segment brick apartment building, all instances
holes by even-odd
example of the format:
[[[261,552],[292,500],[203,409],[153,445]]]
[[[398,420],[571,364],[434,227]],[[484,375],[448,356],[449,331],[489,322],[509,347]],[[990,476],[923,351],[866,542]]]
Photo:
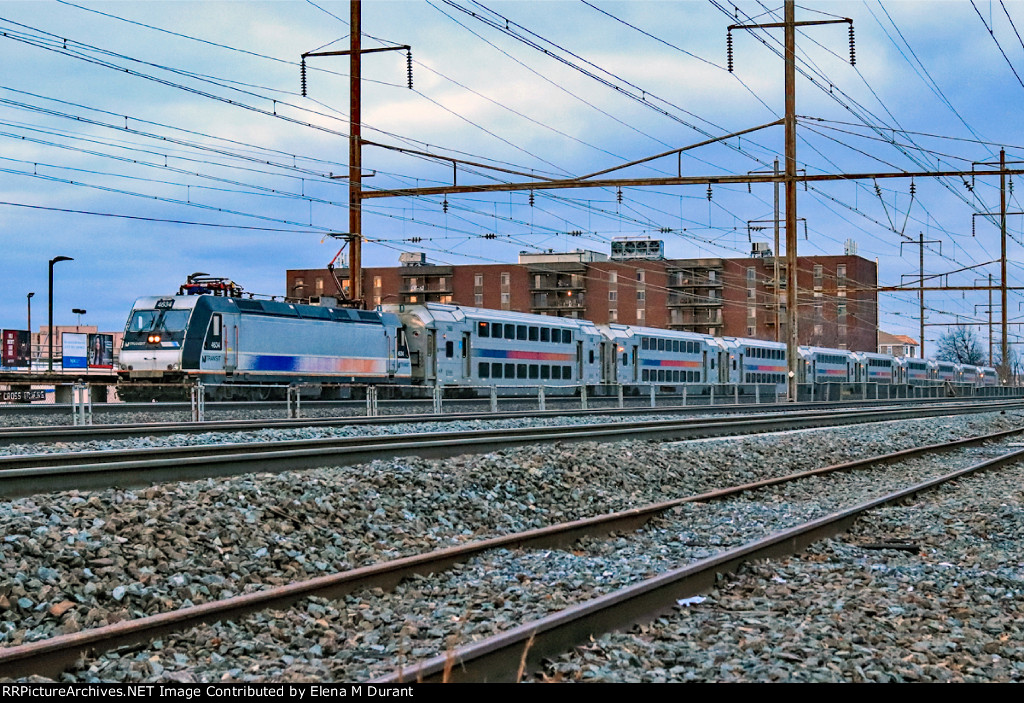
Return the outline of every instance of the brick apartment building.
[[[761,247],[751,258],[663,259],[661,241],[644,239],[613,241],[612,257],[584,249],[566,253],[521,253],[517,264],[431,265],[421,253],[401,254],[401,266],[364,268],[363,283],[368,305],[434,302],[588,319],[600,324],[610,322],[759,339],[776,339],[776,295],[773,257]],[[852,254],[798,258],[800,344],[865,351],[877,350],[877,268],[874,262]],[[297,299],[340,294],[334,276],[326,269],[287,270],[287,296]],[[786,265],[780,260],[779,340],[786,340]],[[335,269],[339,281],[347,284],[348,269]]]

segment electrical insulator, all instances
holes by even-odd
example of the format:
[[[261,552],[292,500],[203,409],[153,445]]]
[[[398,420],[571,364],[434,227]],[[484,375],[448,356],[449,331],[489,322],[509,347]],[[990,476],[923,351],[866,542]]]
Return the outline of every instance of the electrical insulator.
[[[411,49],[407,51],[407,75],[408,87],[410,90],[413,89],[413,67],[411,53]]]
[[[969,192],[973,193],[973,186],[967,179],[962,177],[965,187]]]
[[[712,188],[710,184],[708,185],[707,194],[706,193],[709,203],[712,199],[713,194],[712,192]]]
[[[1009,185],[1009,192],[1012,196],[1013,192],[1013,182],[1012,175],[1011,177],[1010,175],[1008,187]]]
[[[617,190],[617,202],[621,204],[623,199],[621,186]]]
[[[447,213],[448,211],[449,204],[446,198],[445,198],[442,203],[442,208],[444,213]]]
[[[972,217],[972,237],[976,237],[976,221],[974,217]]]
[[[729,72],[733,72],[733,41],[731,31],[727,33],[727,67]]]
[[[880,187],[876,182],[874,185],[875,192],[877,197],[882,198],[882,193]]]
[[[530,190],[529,195],[529,203],[530,207],[534,207],[535,199],[534,192]]]
[[[304,57],[300,64],[300,73],[301,93],[302,97],[307,97],[307,84],[306,63]]]
[[[913,199],[916,193],[916,185],[914,181],[912,180],[911,184],[909,189],[910,195]]]
[[[855,65],[856,61],[855,54],[855,50],[854,27],[851,20],[849,27],[849,39],[850,57],[850,61],[851,65]]]

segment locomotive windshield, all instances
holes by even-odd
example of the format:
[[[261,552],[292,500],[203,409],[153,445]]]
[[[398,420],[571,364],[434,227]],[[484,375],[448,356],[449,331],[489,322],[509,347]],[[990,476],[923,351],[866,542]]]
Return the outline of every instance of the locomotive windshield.
[[[137,310],[133,313],[125,332],[145,333],[152,332],[170,332],[183,331],[186,327],[191,310],[187,309],[172,310]]]
[[[155,345],[162,347],[179,347],[184,338],[192,309],[138,309],[133,311],[125,330],[122,349],[145,349]]]

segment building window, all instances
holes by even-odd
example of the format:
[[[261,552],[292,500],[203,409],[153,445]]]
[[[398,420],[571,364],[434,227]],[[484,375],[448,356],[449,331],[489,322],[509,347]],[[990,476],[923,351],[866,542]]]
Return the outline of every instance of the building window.
[[[617,291],[615,290],[610,290],[608,294],[608,298],[610,302],[617,301]]]
[[[641,269],[640,269],[638,270],[637,271],[637,281],[640,282],[645,282],[646,278],[645,277],[645,271]]]
[[[753,326],[749,326],[747,327],[747,331],[746,333],[748,337],[754,337],[756,333],[756,328]]]
[[[316,292],[318,295],[323,293],[324,288],[323,277],[318,277],[315,281]]]
[[[756,290],[753,288],[748,288],[747,291],[747,299],[750,300],[755,300],[756,298]]]
[[[501,303],[502,309],[509,309],[510,303],[510,294],[507,292],[501,292]]]
[[[501,286],[506,287],[510,285],[510,272],[501,272]]]
[[[637,323],[643,323],[645,320],[645,310],[641,308],[636,311],[636,317]]]
[[[535,274],[535,279],[534,288],[541,288],[543,285],[543,276],[540,274]],[[506,285],[503,281],[503,285]]]
[[[379,276],[375,276],[373,280],[374,284],[374,288],[378,290],[382,288],[382,278]]]
[[[478,288],[483,287],[483,278],[484,278],[483,274],[474,274],[474,286]]]
[[[617,272],[609,272],[609,286],[617,286]]]
[[[748,319],[756,319],[756,306],[749,306],[748,309]]]
[[[608,322],[617,322],[618,318],[616,309],[610,309],[608,313]]]
[[[440,277],[439,280],[439,289],[442,290],[446,290],[448,287],[447,277]]]
[[[813,269],[814,281],[814,286],[818,288],[822,287],[823,271],[823,266],[820,264],[816,264]]]
[[[474,295],[474,304],[479,307],[483,306],[483,293],[478,293]]]
[[[747,267],[747,280],[748,286],[753,286],[756,282],[756,267]]]
[[[847,281],[846,265],[841,264],[837,266],[837,271],[836,275],[838,287],[846,287]]]

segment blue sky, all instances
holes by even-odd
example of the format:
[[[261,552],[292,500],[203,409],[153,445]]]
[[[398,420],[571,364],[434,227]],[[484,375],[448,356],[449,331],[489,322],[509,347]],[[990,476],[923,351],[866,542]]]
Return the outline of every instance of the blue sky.
[[[0,63],[5,69],[0,87],[0,235],[2,239],[0,328],[25,328],[25,295],[33,290],[33,327],[45,322],[48,258],[74,256],[56,267],[55,323],[74,324],[73,307],[89,310],[82,322],[119,330],[135,297],[173,292],[192,271],[228,276],[254,293],[283,295],[286,269],[324,266],[340,247],[327,233],[348,230],[345,180],[347,164],[347,59],[310,58],[307,97],[299,95],[299,55],[312,50],[347,48],[348,2],[0,2]],[[363,17],[364,47],[411,44],[414,86],[407,88],[404,52],[373,53],[364,58],[363,133],[368,140],[553,176],[579,175],[776,120],[783,110],[783,65],[776,53],[780,31],[733,32],[735,71],[726,71],[726,28],[730,23],[775,21],[782,4],[688,2],[366,0]],[[1024,156],[1024,137],[1018,128],[1024,83],[1024,2],[822,2],[798,8],[798,20],[852,17],[856,34],[856,66],[850,66],[846,25],[811,26],[800,33],[797,111],[802,117],[798,158],[810,174],[970,168],[972,163]],[[749,232],[749,225],[772,217],[772,187],[714,186],[659,188],[614,190],[555,191],[484,195],[437,197],[373,199],[364,206],[365,264],[395,265],[400,251],[425,251],[431,261],[456,263],[514,261],[519,252],[582,247],[606,252],[613,236],[663,237],[669,257],[741,256],[771,232]],[[847,239],[856,242],[860,256],[878,260],[881,283],[896,285],[918,270],[917,248],[905,242],[924,232],[928,275],[975,267],[947,278],[951,285],[971,285],[998,276],[999,230],[991,219],[972,215],[998,209],[998,177],[977,177],[969,189],[958,179],[909,181],[822,183],[800,192],[801,254],[841,254]],[[625,177],[743,173],[768,167],[783,149],[779,127],[618,172]],[[365,187],[376,189],[450,183],[452,166],[369,146],[364,152]],[[928,323],[987,319],[987,292],[929,294]],[[882,329],[917,336],[916,295],[904,293],[880,297]],[[1011,216],[1010,285],[1021,285],[1022,216]],[[510,177],[461,168],[458,183],[492,182]],[[1022,295],[1012,292],[1008,315],[1019,319]],[[929,346],[942,333],[929,327]],[[1009,209],[1022,211],[1016,192]]]

